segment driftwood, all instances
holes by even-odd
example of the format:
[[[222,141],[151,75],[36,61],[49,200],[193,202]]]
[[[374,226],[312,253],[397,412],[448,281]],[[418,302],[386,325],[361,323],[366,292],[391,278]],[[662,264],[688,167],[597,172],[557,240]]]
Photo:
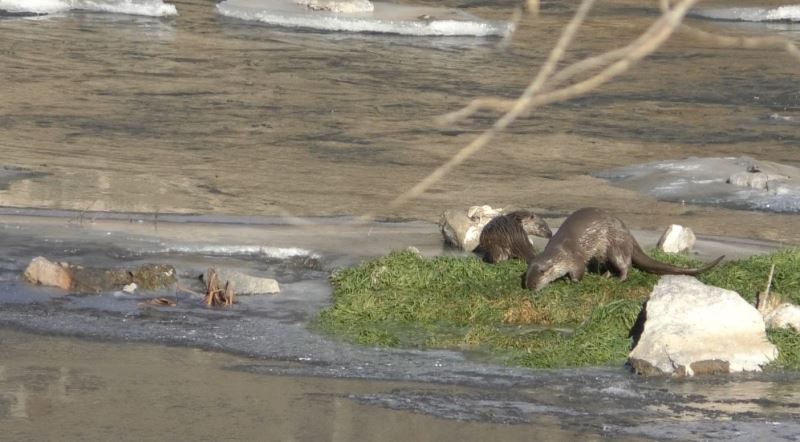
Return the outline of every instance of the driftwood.
[[[210,276],[207,284],[205,297],[203,301],[204,304],[210,306],[215,306],[222,305],[229,306],[234,303],[235,294],[233,288],[233,284],[229,281],[226,282],[223,290],[220,286],[220,282],[219,277],[215,269],[211,268],[208,273]]]

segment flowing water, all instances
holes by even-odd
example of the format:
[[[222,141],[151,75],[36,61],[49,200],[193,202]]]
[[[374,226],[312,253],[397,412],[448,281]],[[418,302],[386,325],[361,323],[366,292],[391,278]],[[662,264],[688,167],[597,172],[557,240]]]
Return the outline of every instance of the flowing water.
[[[499,35],[517,3],[509,1],[424,1],[376,10],[367,32],[330,32],[330,21],[297,19],[296,10],[276,15],[251,13],[255,0],[177,1],[0,0],[0,115],[1,326],[43,333],[73,335],[112,342],[99,344],[0,331],[0,426],[21,439],[105,439],[127,428],[131,441],[157,437],[174,423],[216,440],[224,437],[226,422],[210,412],[192,413],[208,401],[228,404],[219,410],[238,424],[274,414],[290,420],[266,439],[374,438],[381,430],[412,438],[403,428],[430,428],[429,438],[481,436],[493,431],[502,439],[523,439],[533,431],[552,431],[552,438],[624,437],[740,439],[788,438],[797,433],[798,380],[781,374],[696,382],[642,381],[619,369],[535,373],[472,361],[457,353],[365,349],[334,342],[309,330],[308,323],[330,297],[326,276],[334,268],[411,244],[432,255],[444,252],[434,222],[443,210],[477,204],[532,207],[555,218],[587,204],[609,208],[635,228],[656,229],[676,221],[703,233],[800,245],[797,214],[761,212],[657,200],[649,195],[613,186],[595,174],[612,168],[691,157],[749,157],[800,166],[800,64],[779,50],[722,49],[681,34],[622,77],[584,98],[543,108],[521,120],[419,198],[394,210],[386,203],[417,182],[490,125],[496,115],[485,111],[456,126],[438,126],[433,118],[455,110],[477,96],[515,97],[526,85],[576,8],[575,1],[543,1],[541,17],[522,21],[510,41]],[[278,277],[285,291],[274,299],[245,298],[230,312],[208,311],[183,296],[174,312],[140,307],[141,298],[112,292],[94,298],[66,297],[24,285],[17,275],[38,254],[90,265],[136,263],[156,259],[176,264],[186,281],[209,265],[221,263]],[[566,58],[568,62],[626,44],[657,17],[656,3],[620,0],[598,3]],[[767,0],[740,5],[757,9],[733,11],[729,2],[707,2],[688,21],[694,26],[719,33],[782,36],[800,44],[800,27],[781,3]],[[125,340],[226,351],[242,358],[180,349],[112,345]],[[353,224],[350,217],[366,214],[415,222]],[[233,438],[257,439],[267,427],[253,424],[251,429],[237,428]],[[115,359],[152,363],[138,377]],[[214,387],[187,383],[205,372],[223,383]],[[121,396],[131,399],[117,414],[103,410]],[[306,417],[293,415],[293,404],[320,421],[305,430]],[[74,356],[81,354],[114,356],[95,365]],[[767,20],[779,13],[778,22],[715,21],[707,18]],[[144,420],[114,427],[114,416]],[[164,413],[141,412],[153,403],[163,403]],[[749,251],[755,245],[743,241],[728,243]],[[403,20],[375,24],[387,14]],[[376,381],[385,380],[426,383],[394,385]],[[279,397],[267,406],[252,398]],[[341,383],[330,378],[363,379]]]

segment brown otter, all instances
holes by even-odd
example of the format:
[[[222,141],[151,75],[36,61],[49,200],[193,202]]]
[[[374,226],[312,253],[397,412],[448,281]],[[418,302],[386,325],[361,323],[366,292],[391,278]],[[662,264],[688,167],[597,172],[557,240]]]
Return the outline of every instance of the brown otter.
[[[479,250],[483,252],[484,261],[494,263],[513,258],[521,258],[528,262],[535,256],[535,250],[527,235],[532,235],[549,238],[553,235],[547,223],[531,211],[525,210],[516,210],[494,218],[482,229],[479,241]]]
[[[556,279],[566,275],[573,281],[579,281],[585,273],[587,264],[593,259],[618,272],[620,281],[624,281],[627,277],[631,264],[644,271],[656,274],[671,274],[694,275],[709,269],[724,259],[724,255],[699,268],[680,268],[656,261],[646,255],[622,221],[598,208],[582,208],[570,215],[549,242],[543,252],[530,261],[527,270],[523,276],[523,286],[537,291]]]

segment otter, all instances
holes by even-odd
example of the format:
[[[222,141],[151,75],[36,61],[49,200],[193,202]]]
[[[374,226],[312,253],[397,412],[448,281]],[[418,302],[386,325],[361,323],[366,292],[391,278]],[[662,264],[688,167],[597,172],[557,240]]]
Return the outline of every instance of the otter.
[[[531,211],[525,210],[516,210],[494,218],[482,229],[479,241],[479,251],[483,251],[483,260],[489,263],[495,263],[514,258],[521,258],[528,262],[535,256],[536,251],[527,236],[532,235],[549,238],[553,235],[546,222]]]
[[[649,257],[638,244],[622,221],[601,209],[593,208],[582,208],[571,214],[564,222],[549,242],[543,252],[529,262],[527,270],[523,276],[523,287],[538,291],[551,282],[566,275],[574,282],[581,280],[586,270],[587,264],[593,259],[618,273],[620,281],[624,281],[627,277],[631,264],[641,270],[660,275],[669,274],[694,275],[712,268],[723,259],[724,255],[699,268],[682,268],[659,262]]]

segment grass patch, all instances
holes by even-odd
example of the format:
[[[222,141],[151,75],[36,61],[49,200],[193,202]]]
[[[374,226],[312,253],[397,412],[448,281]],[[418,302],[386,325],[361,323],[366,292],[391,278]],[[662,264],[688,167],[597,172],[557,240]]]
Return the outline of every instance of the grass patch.
[[[364,345],[415,348],[454,348],[482,352],[509,364],[543,368],[551,368],[623,364],[630,350],[631,339],[628,335],[645,300],[659,277],[632,269],[626,282],[590,273],[578,284],[558,280],[536,294],[521,288],[521,276],[526,266],[521,260],[488,265],[473,257],[445,257],[425,258],[404,250],[338,272],[330,278],[334,287],[333,305],[322,312],[316,323],[319,328],[350,341]],[[698,277],[703,282],[737,291],[753,304],[758,291],[763,290],[771,263],[776,263],[772,291],[783,295],[784,300],[800,304],[800,249],[788,249],[771,254],[723,264]],[[793,331],[770,331],[769,337],[779,348],[782,357],[772,364],[779,368],[800,369],[800,335]],[[657,260],[687,267],[698,263],[684,256],[650,252]]]

